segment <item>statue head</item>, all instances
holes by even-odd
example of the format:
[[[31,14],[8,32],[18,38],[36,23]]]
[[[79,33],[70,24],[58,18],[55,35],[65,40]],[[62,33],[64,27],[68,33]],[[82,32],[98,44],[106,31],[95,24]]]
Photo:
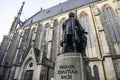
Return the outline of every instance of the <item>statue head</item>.
[[[70,12],[69,15],[69,19],[71,17],[75,17],[73,12]]]

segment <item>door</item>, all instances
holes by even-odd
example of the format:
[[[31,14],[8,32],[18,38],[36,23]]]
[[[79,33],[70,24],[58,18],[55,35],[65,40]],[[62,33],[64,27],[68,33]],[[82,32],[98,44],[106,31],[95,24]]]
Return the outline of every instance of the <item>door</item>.
[[[30,70],[25,72],[25,76],[24,80],[32,80],[33,74],[33,70]]]

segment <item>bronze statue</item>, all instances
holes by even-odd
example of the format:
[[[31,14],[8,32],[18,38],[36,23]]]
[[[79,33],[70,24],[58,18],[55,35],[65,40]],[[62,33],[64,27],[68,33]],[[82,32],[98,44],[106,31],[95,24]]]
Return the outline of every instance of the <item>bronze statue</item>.
[[[69,15],[69,19],[68,19],[63,23],[62,30],[63,30],[62,37],[61,45],[62,47],[62,53],[71,52],[79,52],[85,56],[86,56],[85,51],[86,46],[87,42],[87,39],[85,35],[86,34],[88,33],[86,32],[85,31],[82,27],[77,19],[75,18],[74,13],[70,12]]]

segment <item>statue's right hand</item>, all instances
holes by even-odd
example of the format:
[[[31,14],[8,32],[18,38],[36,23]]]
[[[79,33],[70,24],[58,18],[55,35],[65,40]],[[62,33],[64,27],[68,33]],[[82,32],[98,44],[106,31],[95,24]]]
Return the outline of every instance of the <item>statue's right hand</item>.
[[[84,33],[87,34],[89,33],[85,31]]]
[[[63,41],[60,41],[60,46],[64,47],[63,46]]]

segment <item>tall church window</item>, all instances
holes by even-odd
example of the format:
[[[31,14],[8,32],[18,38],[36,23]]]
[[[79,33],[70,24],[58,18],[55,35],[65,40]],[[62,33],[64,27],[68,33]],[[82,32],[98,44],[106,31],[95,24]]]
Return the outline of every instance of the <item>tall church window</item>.
[[[57,26],[58,24],[58,20],[56,18],[53,23],[53,26]]]
[[[100,80],[99,71],[97,65],[94,65],[93,68],[94,76],[95,80]]]
[[[44,27],[46,28],[44,28],[43,37],[44,39],[43,44],[45,48],[44,54],[45,53],[44,55],[48,58],[49,58],[48,55],[50,55],[51,52],[49,52],[49,36],[50,24],[48,23],[46,23]]]
[[[19,65],[19,63],[22,59],[23,54],[27,48],[26,46],[28,41],[28,36],[30,32],[30,27],[29,29],[25,29],[22,33],[18,46],[19,50],[17,57],[16,63],[18,63]]]
[[[15,32],[11,41],[11,43],[9,47],[7,56],[6,57],[6,61],[10,62],[9,63],[10,65],[13,60],[13,57],[15,57],[15,54],[14,53],[16,52],[18,44],[18,42],[20,38],[20,36],[18,32],[16,34]]]
[[[60,20],[60,23],[64,24],[62,23],[65,22],[66,18],[64,17]]]
[[[54,19],[53,22],[53,33],[52,37],[53,35],[52,40],[52,47],[51,45],[52,49],[51,53],[52,51],[51,58],[54,62],[56,55],[57,52],[58,54],[58,42],[59,34],[58,36],[59,32],[59,28],[58,24],[59,26],[58,19]]]
[[[23,31],[21,34],[21,36],[18,44],[18,48],[20,48],[22,40]]]
[[[32,36],[32,40],[35,40],[36,35],[35,28],[34,28],[32,32],[33,33]]]
[[[47,24],[45,24],[44,34],[45,38],[45,43],[48,42],[48,37],[50,25],[48,22]]]
[[[35,47],[39,49],[41,49],[41,43],[42,31],[43,25],[41,24],[39,24],[37,28],[36,36],[35,41]]]
[[[59,31],[60,29],[60,35],[59,33],[60,37],[60,41],[62,38],[62,26],[66,19],[64,16],[60,21],[60,25],[61,23],[60,27]]]
[[[59,42],[62,40],[62,32],[63,34],[62,26],[66,19],[64,16],[60,21],[60,25],[61,24],[59,28],[59,39],[60,41]],[[61,50],[59,50],[61,54],[62,50],[62,47],[58,48]],[[60,45],[61,44],[59,44],[59,45]]]
[[[35,28],[33,28],[31,32],[31,45],[34,45],[34,41],[36,36]]]
[[[95,41],[94,36],[94,35],[92,31],[92,29],[93,25],[91,28],[90,20],[88,14],[84,12],[83,11],[80,15],[79,20],[81,25],[85,30],[86,31],[89,33],[85,36],[87,36],[87,43],[86,52],[89,57],[93,57],[94,52],[95,54],[95,48],[94,50],[95,46],[94,39]]]
[[[103,11],[103,15],[105,22],[105,24],[108,30],[108,32],[112,42],[115,43],[120,42],[120,22],[119,22],[117,17],[114,12],[113,8],[109,6],[104,6]]]
[[[60,27],[60,34],[62,37],[62,24],[65,22],[66,18],[64,16],[60,21],[61,26]],[[60,38],[61,38],[61,37],[60,36]]]

